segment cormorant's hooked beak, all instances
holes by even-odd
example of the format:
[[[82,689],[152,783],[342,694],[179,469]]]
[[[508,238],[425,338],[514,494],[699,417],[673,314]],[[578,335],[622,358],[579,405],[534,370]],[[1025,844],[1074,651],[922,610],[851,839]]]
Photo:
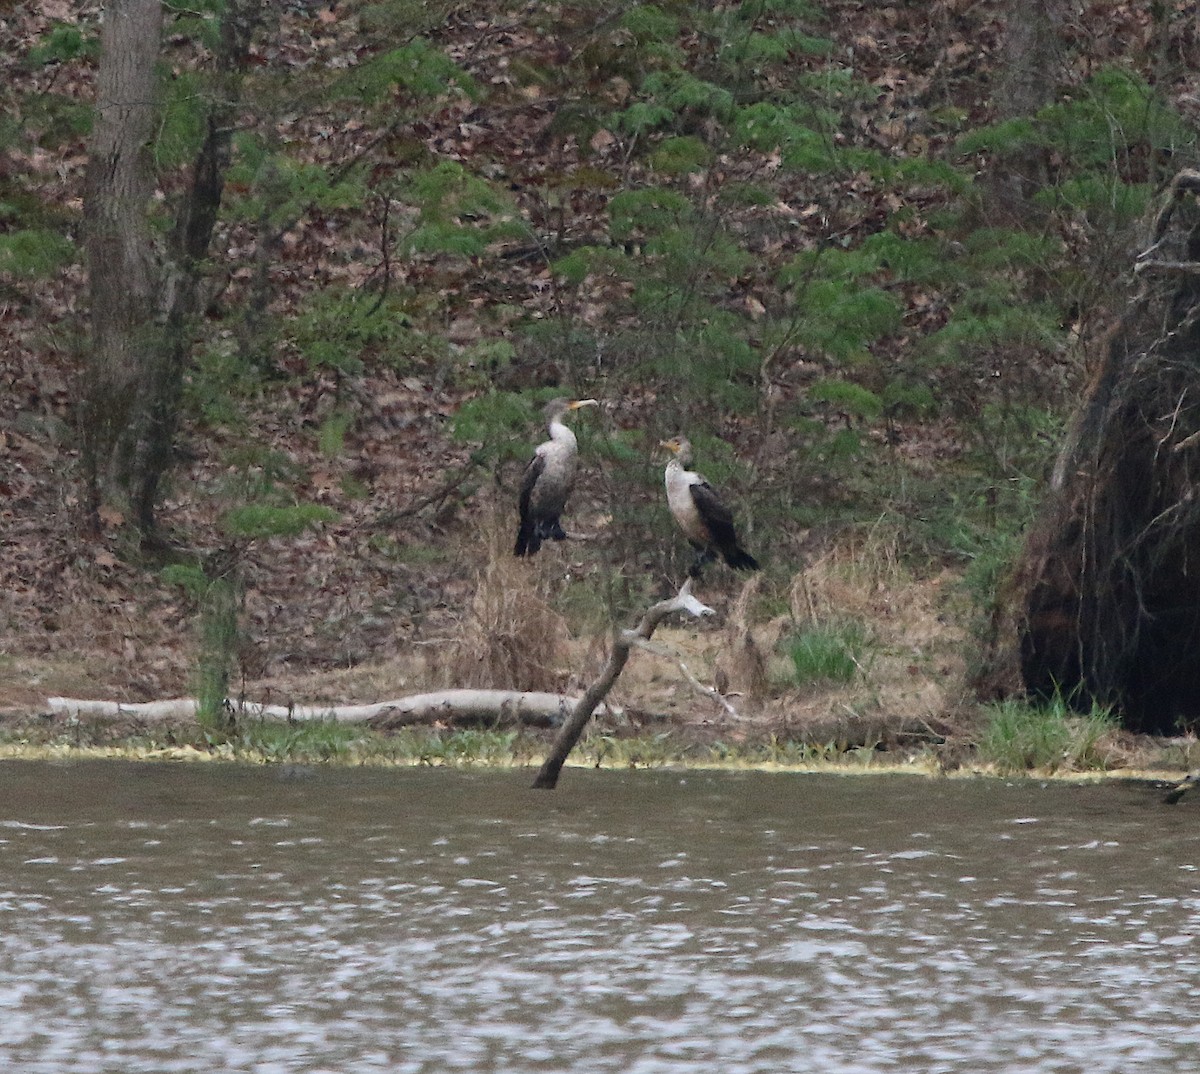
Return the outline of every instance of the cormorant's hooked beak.
[[[590,399],[573,400],[568,405],[568,409],[575,410],[587,406],[600,406],[598,399]]]
[[[678,453],[680,449],[680,445],[678,440],[673,438],[669,440],[660,441],[658,446],[667,450],[674,454]]]

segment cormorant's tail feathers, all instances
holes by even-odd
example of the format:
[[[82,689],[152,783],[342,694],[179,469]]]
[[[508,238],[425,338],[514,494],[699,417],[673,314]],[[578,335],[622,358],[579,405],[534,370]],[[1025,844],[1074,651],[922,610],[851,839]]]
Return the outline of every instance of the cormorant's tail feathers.
[[[730,550],[723,550],[724,559],[731,568],[738,570],[760,570],[760,564],[754,557],[739,546],[735,546]]]
[[[519,528],[513,554],[518,557],[531,556],[538,552],[542,542],[542,538],[536,527],[529,527],[523,524]]]
[[[531,521],[522,520],[518,532],[514,553],[518,557],[536,554],[545,540],[563,541],[569,537],[562,528],[559,517],[552,518],[543,518]]]

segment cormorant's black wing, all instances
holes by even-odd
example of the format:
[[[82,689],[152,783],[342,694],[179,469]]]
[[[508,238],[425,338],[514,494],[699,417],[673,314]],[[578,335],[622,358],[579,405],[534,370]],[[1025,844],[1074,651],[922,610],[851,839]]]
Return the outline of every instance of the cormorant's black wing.
[[[519,509],[522,520],[528,519],[531,497],[534,488],[545,467],[545,460],[541,454],[535,454],[528,463],[523,476],[519,499]]]
[[[715,491],[706,480],[690,485],[691,494],[702,521],[709,534],[712,543],[719,548],[729,545],[735,545],[737,541],[732,513],[720,499]]]
[[[744,569],[759,570],[759,563],[739,545],[732,514],[707,482],[703,480],[690,486],[692,497],[714,548],[719,551],[729,566],[740,570]]]
[[[514,552],[516,556],[532,555],[540,549],[541,539],[537,522],[531,515],[531,499],[534,488],[545,467],[545,461],[542,455],[536,453],[526,467],[521,486],[518,505],[520,522]]]

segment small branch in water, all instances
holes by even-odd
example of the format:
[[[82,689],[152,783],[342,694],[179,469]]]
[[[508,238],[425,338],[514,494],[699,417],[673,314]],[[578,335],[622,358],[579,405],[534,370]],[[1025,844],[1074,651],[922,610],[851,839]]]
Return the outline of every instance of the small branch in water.
[[[1177,804],[1188,790],[1193,786],[1200,782],[1200,772],[1191,772],[1179,782],[1164,796],[1163,800],[1164,804]]]

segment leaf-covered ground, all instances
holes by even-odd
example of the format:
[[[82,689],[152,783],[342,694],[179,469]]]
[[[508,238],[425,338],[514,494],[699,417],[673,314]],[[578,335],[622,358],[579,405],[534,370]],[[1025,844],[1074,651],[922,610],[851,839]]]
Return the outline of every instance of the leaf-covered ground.
[[[752,83],[763,100],[787,100],[797,78],[845,74],[870,92],[836,93],[835,169],[789,166],[777,145],[721,142],[719,105],[684,100],[671,131],[638,124],[646,69],[684,70],[722,85],[723,42],[692,27],[685,4],[638,8],[581,2],[550,5],[448,5],[424,36],[473,80],[478,91],[355,109],[329,96],[330,72],[352,71],[380,51],[380,35],[412,36],[385,4],[291,4],[255,56],[276,137],[299,162],[335,171],[358,158],[371,163],[352,203],[314,194],[272,249],[269,371],[254,381],[212,358],[240,329],[235,313],[250,297],[257,222],[253,186],[235,169],[213,274],[224,281],[203,328],[180,453],[161,517],[179,555],[201,561],[230,540],[222,518],[261,491],[333,509],[336,519],[295,537],[259,539],[240,546],[246,594],[236,689],[264,700],[371,700],[480,675],[483,647],[513,630],[515,648],[547,646],[522,673],[562,689],[578,686],[597,664],[610,623],[676,586],[687,558],[662,509],[655,441],[684,425],[717,437],[701,467],[725,476],[767,572],[749,593],[727,572],[711,570],[704,597],[722,611],[722,622],[665,636],[701,681],[722,685],[751,721],[731,729],[669,659],[639,656],[621,686],[621,700],[645,722],[666,715],[701,734],[813,733],[867,739],[892,718],[893,732],[970,737],[962,689],[979,602],[970,571],[988,549],[987,516],[1033,498],[1056,427],[1010,424],[1000,445],[983,424],[1037,400],[1061,417],[1084,379],[1088,344],[1112,318],[1128,246],[1108,248],[1078,220],[1053,220],[1057,281],[1072,258],[1087,256],[1070,325],[1058,342],[982,348],[971,365],[928,374],[939,405],[871,409],[898,384],[909,390],[911,355],[952,319],[953,288],[931,276],[882,269],[897,318],[862,347],[803,319],[780,283],[783,266],[812,251],[856,252],[870,236],[931,237],[959,195],[931,176],[882,183],[846,154],[986,173],[993,159],[956,151],[958,138],[999,118],[1005,4],[956,0],[891,5],[834,0],[801,22],[830,47],[807,49],[800,37]],[[30,713],[51,693],[141,700],[184,693],[195,685],[198,608],[131,545],[119,508],[108,508],[101,540],[84,540],[72,421],[86,331],[86,280],[78,256],[53,269],[0,274],[0,710]],[[91,102],[94,56],[32,62],[57,26],[95,27],[97,6],[59,2],[9,7],[0,28],[0,94],[21,135],[0,142],[1,235],[36,226],[80,240],[86,136],[63,103]],[[501,431],[462,418],[480,398],[538,398],[559,385],[604,398],[600,416],[583,420],[586,476],[571,509],[571,528],[585,537],[520,566],[507,561],[521,457],[541,436],[535,402]],[[1071,7],[1060,81],[1079,85],[1113,62],[1142,72],[1190,123],[1197,30],[1184,5],[1103,2]],[[648,265],[703,259],[687,309],[738,331],[713,350],[746,344],[749,357],[725,379],[742,394],[690,385],[695,372],[636,293],[647,281],[601,267],[611,252]],[[851,619],[867,626],[857,676],[843,687],[795,682],[785,640],[803,625]],[[688,250],[645,250],[660,205],[613,212],[619,194],[667,188],[700,210]],[[180,81],[198,65],[188,42],[170,38],[164,57]],[[1036,296],[1040,255],[1032,255],[1013,287]],[[780,29],[786,5],[762,4],[762,27]],[[978,501],[969,535],[952,510],[964,500]],[[164,199],[178,192],[182,170],[162,168]],[[521,642],[521,621],[537,606],[535,642]],[[544,640],[558,631],[571,637],[560,651]],[[975,460],[995,453],[985,480]]]

